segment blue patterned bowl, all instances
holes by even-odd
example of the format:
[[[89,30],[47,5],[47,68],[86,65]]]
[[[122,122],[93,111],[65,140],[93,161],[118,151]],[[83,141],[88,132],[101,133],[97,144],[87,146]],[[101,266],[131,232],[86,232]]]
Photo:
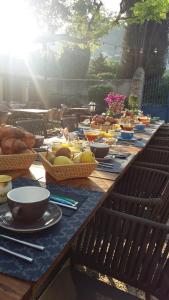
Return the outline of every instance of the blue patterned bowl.
[[[122,139],[126,139],[127,140],[132,139],[132,138],[134,134],[134,132],[132,131],[121,131],[121,137]]]
[[[144,130],[145,129],[145,125],[143,124],[136,124],[135,127],[136,130]]]

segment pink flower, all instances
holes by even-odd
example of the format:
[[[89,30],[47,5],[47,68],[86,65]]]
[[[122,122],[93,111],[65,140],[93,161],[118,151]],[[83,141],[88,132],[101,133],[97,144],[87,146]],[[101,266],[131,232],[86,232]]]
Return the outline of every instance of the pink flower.
[[[110,92],[104,100],[105,100],[108,105],[110,111],[111,108],[112,112],[117,113],[121,113],[121,112],[124,108],[124,102],[126,98],[126,96],[119,94],[115,94],[111,92]]]

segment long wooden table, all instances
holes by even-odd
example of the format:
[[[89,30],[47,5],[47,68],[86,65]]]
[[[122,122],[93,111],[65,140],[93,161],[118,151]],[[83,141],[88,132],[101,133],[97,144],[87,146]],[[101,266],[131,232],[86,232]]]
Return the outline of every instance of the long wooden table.
[[[37,282],[27,282],[1,274],[0,275],[0,300],[23,300],[34,299],[38,292],[41,287],[45,284],[51,273],[59,264],[63,258],[68,252],[72,244],[72,240],[70,240],[66,247],[59,256],[51,266],[49,271],[44,274]],[[102,197],[100,199],[99,205],[97,205],[90,216],[86,220],[79,230],[82,230],[86,225],[92,217],[98,208],[102,203],[107,195],[114,184],[118,179],[121,174],[110,173],[106,173],[101,171],[94,171],[89,178],[79,179],[75,179],[65,180],[64,182],[60,182],[60,184],[65,184],[67,183],[73,187],[84,188],[91,190],[100,191],[104,192]],[[50,176],[45,174],[45,170],[39,162],[37,162],[31,166],[30,171],[17,171],[5,172],[13,177],[13,178],[24,177],[37,179],[41,178],[41,181],[52,182],[56,182]],[[120,150],[129,152],[133,154],[133,159],[143,149],[137,147],[122,145],[118,147],[122,149]],[[155,132],[150,135],[145,134],[141,133],[138,133],[137,136],[142,138],[148,142],[157,130],[161,125],[162,123],[155,127]],[[125,172],[128,166],[122,171]],[[78,231],[76,235],[80,232]]]

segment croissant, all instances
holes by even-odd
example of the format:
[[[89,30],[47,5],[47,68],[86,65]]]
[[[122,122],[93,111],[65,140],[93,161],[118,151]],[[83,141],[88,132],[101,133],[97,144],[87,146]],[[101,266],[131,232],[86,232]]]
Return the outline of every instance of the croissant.
[[[3,155],[4,154],[14,154],[21,153],[27,149],[27,145],[22,141],[19,139],[14,138],[10,138],[6,137],[7,138],[3,138],[1,142],[1,147]]]
[[[33,134],[28,132],[25,132],[25,135],[22,139],[22,141],[28,146],[26,147],[30,149],[34,147],[35,143],[35,138]]]
[[[25,133],[23,129],[15,127],[8,125],[0,127],[0,141],[5,137],[11,138],[22,139],[24,137]]]

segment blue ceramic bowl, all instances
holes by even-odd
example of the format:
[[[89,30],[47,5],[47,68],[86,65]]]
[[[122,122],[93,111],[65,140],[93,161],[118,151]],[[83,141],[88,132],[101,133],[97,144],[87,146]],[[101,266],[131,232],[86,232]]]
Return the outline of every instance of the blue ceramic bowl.
[[[136,130],[144,130],[145,129],[145,125],[143,124],[136,124],[135,127]]]
[[[127,139],[132,139],[132,138],[134,134],[134,132],[132,131],[121,131],[121,137],[122,139],[126,139],[129,140]]]

